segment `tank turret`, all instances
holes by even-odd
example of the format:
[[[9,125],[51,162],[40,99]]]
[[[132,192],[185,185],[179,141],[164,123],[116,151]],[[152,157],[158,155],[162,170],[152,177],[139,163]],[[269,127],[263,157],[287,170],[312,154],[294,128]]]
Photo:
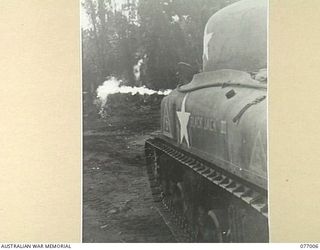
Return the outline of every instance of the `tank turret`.
[[[205,28],[204,33],[203,67],[203,71],[213,71],[223,69],[231,69],[251,72],[255,72],[267,67],[267,0],[243,0],[235,3],[219,11],[210,18]]]

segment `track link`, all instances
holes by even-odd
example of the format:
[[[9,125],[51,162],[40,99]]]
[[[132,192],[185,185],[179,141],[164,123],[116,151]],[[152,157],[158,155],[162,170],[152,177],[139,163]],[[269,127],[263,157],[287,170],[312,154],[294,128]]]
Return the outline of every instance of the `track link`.
[[[163,219],[165,223],[168,227],[170,230],[176,241],[181,243],[186,242],[193,242],[193,238],[187,230],[186,225],[187,224],[183,225],[181,223],[183,219],[182,218],[182,217],[177,214],[176,215],[172,209],[170,209],[170,205],[166,202],[163,198],[161,202],[156,202],[156,206],[155,208],[160,215]]]

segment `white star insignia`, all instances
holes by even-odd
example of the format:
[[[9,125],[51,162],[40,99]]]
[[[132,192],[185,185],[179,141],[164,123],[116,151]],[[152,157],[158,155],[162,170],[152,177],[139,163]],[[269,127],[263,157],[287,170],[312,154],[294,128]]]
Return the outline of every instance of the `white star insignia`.
[[[213,35],[213,32],[209,33],[205,33],[207,32],[205,30],[204,41],[204,46],[203,50],[204,48],[203,59],[209,60],[208,59],[209,57],[208,52],[209,54],[209,43]]]
[[[180,126],[180,145],[185,137],[185,139],[186,142],[188,147],[190,147],[190,145],[189,140],[187,127],[189,119],[190,113],[186,112],[185,111],[185,105],[186,99],[188,95],[187,93],[182,102],[181,111],[177,111],[177,115],[179,120]]]

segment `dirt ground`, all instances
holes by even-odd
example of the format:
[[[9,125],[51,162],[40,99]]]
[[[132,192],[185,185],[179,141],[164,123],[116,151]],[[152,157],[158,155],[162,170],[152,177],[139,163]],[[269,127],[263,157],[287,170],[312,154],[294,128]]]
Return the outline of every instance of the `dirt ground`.
[[[157,125],[159,120],[158,111],[154,112],[150,111],[139,117],[127,116],[111,118],[103,121],[96,115],[84,115],[83,130],[83,242],[176,242],[162,218],[154,206],[145,168],[144,151],[144,142],[150,135]]]

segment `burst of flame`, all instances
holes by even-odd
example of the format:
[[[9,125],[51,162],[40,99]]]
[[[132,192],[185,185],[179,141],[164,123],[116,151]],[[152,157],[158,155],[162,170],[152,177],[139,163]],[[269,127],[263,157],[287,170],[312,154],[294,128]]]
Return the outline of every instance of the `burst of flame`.
[[[154,94],[163,95],[168,95],[172,90],[168,89],[163,91],[157,91],[150,89],[146,88],[145,86],[139,87],[124,86],[120,86],[122,82],[122,81],[115,78],[116,77],[112,77],[107,80],[101,85],[97,88],[97,96],[100,101],[102,105],[102,106],[106,104],[108,95],[118,93],[130,93],[133,95],[137,94],[144,95],[150,95]]]

